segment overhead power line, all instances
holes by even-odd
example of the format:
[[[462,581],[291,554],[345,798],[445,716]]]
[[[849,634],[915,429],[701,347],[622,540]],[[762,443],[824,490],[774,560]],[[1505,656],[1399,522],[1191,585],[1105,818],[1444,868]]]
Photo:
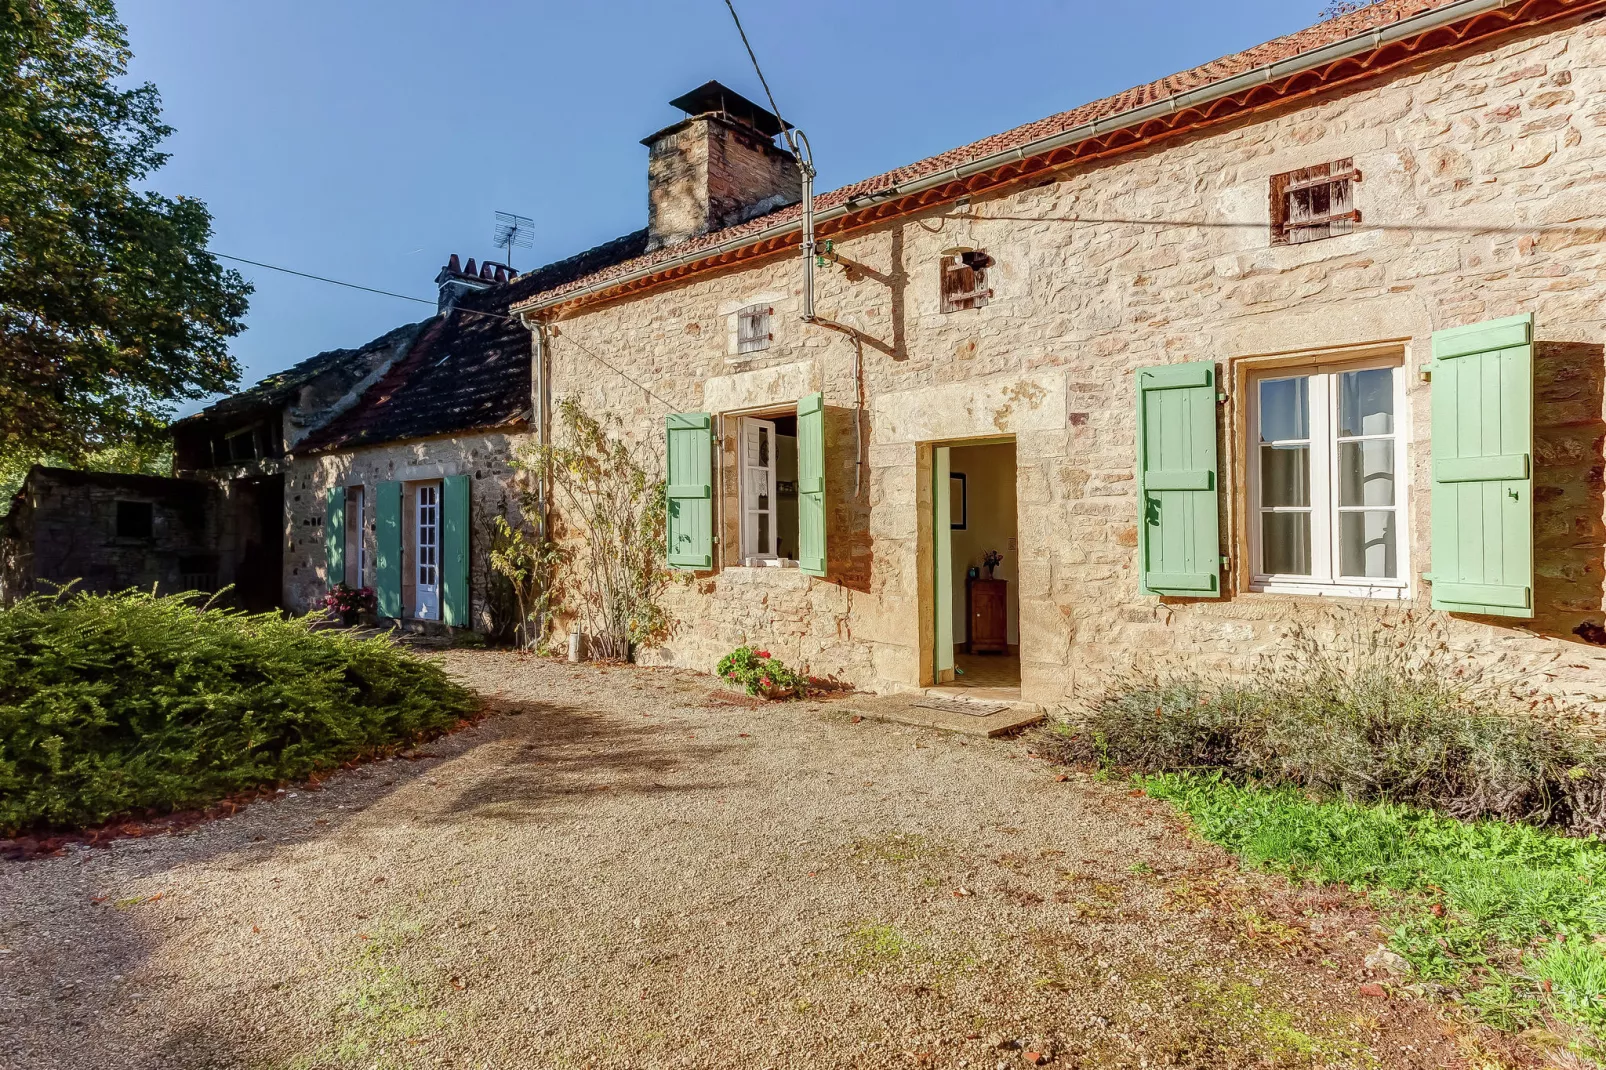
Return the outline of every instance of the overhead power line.
[[[212,251],[212,255],[223,259],[276,271],[312,280],[356,290],[428,305],[437,305],[435,300],[425,299],[325,277],[263,262]]]

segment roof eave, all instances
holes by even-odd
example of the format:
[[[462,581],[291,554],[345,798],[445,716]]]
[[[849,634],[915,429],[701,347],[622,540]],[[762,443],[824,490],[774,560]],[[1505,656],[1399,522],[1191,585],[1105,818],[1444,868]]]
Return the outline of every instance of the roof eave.
[[[1512,28],[1572,17],[1606,6],[1606,0],[1461,0],[1220,80],[870,194],[855,197],[814,214],[816,234],[840,233],[941,204],[965,195],[1019,181],[1030,173],[1061,167],[1076,160],[1105,157],[1227,118],[1207,111],[1210,106],[1259,89],[1268,90],[1265,100],[1247,100],[1231,114],[1264,108],[1377,73],[1426,54],[1461,47]],[[536,315],[608,300],[736,261],[768,256],[798,244],[802,220],[793,219],[710,247],[701,247],[613,278],[598,279],[582,287],[539,294],[513,305],[513,313]],[[1320,77],[1314,86],[1296,84],[1300,77],[1388,50],[1399,45],[1401,53],[1332,77]],[[1443,42],[1426,40],[1436,31],[1453,29],[1463,24],[1465,29]],[[1487,15],[1504,22],[1475,33],[1474,23]],[[1137,130],[1140,135],[1120,145],[1107,144],[1114,135]],[[1084,154],[1073,151],[1105,140],[1105,148]],[[1143,128],[1157,122],[1163,129],[1143,134]]]

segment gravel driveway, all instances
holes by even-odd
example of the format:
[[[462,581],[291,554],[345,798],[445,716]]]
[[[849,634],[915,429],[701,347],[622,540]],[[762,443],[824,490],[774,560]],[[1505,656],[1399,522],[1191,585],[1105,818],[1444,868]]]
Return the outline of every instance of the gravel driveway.
[[[1026,1066],[1448,1066],[1476,1041],[1422,1003],[1360,995],[1361,958],[1377,944],[1372,919],[1337,896],[1293,893],[1270,878],[1244,876],[1216,850],[1191,842],[1168,807],[1029,757],[1030,743],[983,741],[852,718],[852,699],[755,709],[717,699],[709,677],[676,671],[570,667],[498,652],[450,651],[449,668],[491,700],[494,717],[425,749],[430,757],[374,763],[181,832],[0,867],[0,1065],[8,1068],[647,1067]]]

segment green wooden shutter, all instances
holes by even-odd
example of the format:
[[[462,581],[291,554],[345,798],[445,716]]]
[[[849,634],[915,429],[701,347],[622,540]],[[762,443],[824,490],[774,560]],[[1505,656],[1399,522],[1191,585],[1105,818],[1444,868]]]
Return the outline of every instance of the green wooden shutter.
[[[378,484],[376,491],[376,559],[375,566],[377,609],[379,617],[400,618],[402,613],[402,485],[398,481]]]
[[[345,527],[346,487],[340,486],[328,490],[324,529],[327,566],[327,587],[332,588],[345,582]]]
[[[1534,616],[1532,463],[1533,317],[1529,314],[1434,333],[1431,372],[1431,446],[1433,473],[1431,500],[1432,605],[1435,609],[1522,618]]]
[[[1137,373],[1140,589],[1144,594],[1206,598],[1221,597],[1216,412],[1216,377],[1214,363],[1199,362],[1138,369]]]
[[[447,625],[455,627],[470,627],[469,571],[470,513],[470,483],[467,475],[446,476],[442,482],[441,572],[440,576],[442,619]]]
[[[799,401],[796,408],[797,422],[799,564],[802,572],[823,578],[827,572],[827,527],[825,485],[825,447],[823,394],[815,393],[806,396]]]
[[[694,570],[711,568],[713,523],[711,486],[713,455],[710,415],[702,413],[684,413],[668,415],[666,447],[668,476],[667,494],[667,562],[671,568]]]

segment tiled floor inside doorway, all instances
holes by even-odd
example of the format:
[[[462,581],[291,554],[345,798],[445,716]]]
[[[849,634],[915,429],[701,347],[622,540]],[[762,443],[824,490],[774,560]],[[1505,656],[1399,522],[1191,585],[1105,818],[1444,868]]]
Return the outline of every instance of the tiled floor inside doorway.
[[[947,694],[967,699],[1006,702],[1021,702],[1020,661],[1018,655],[976,655],[956,652],[956,666],[961,671],[952,683],[929,689],[932,693]]]

